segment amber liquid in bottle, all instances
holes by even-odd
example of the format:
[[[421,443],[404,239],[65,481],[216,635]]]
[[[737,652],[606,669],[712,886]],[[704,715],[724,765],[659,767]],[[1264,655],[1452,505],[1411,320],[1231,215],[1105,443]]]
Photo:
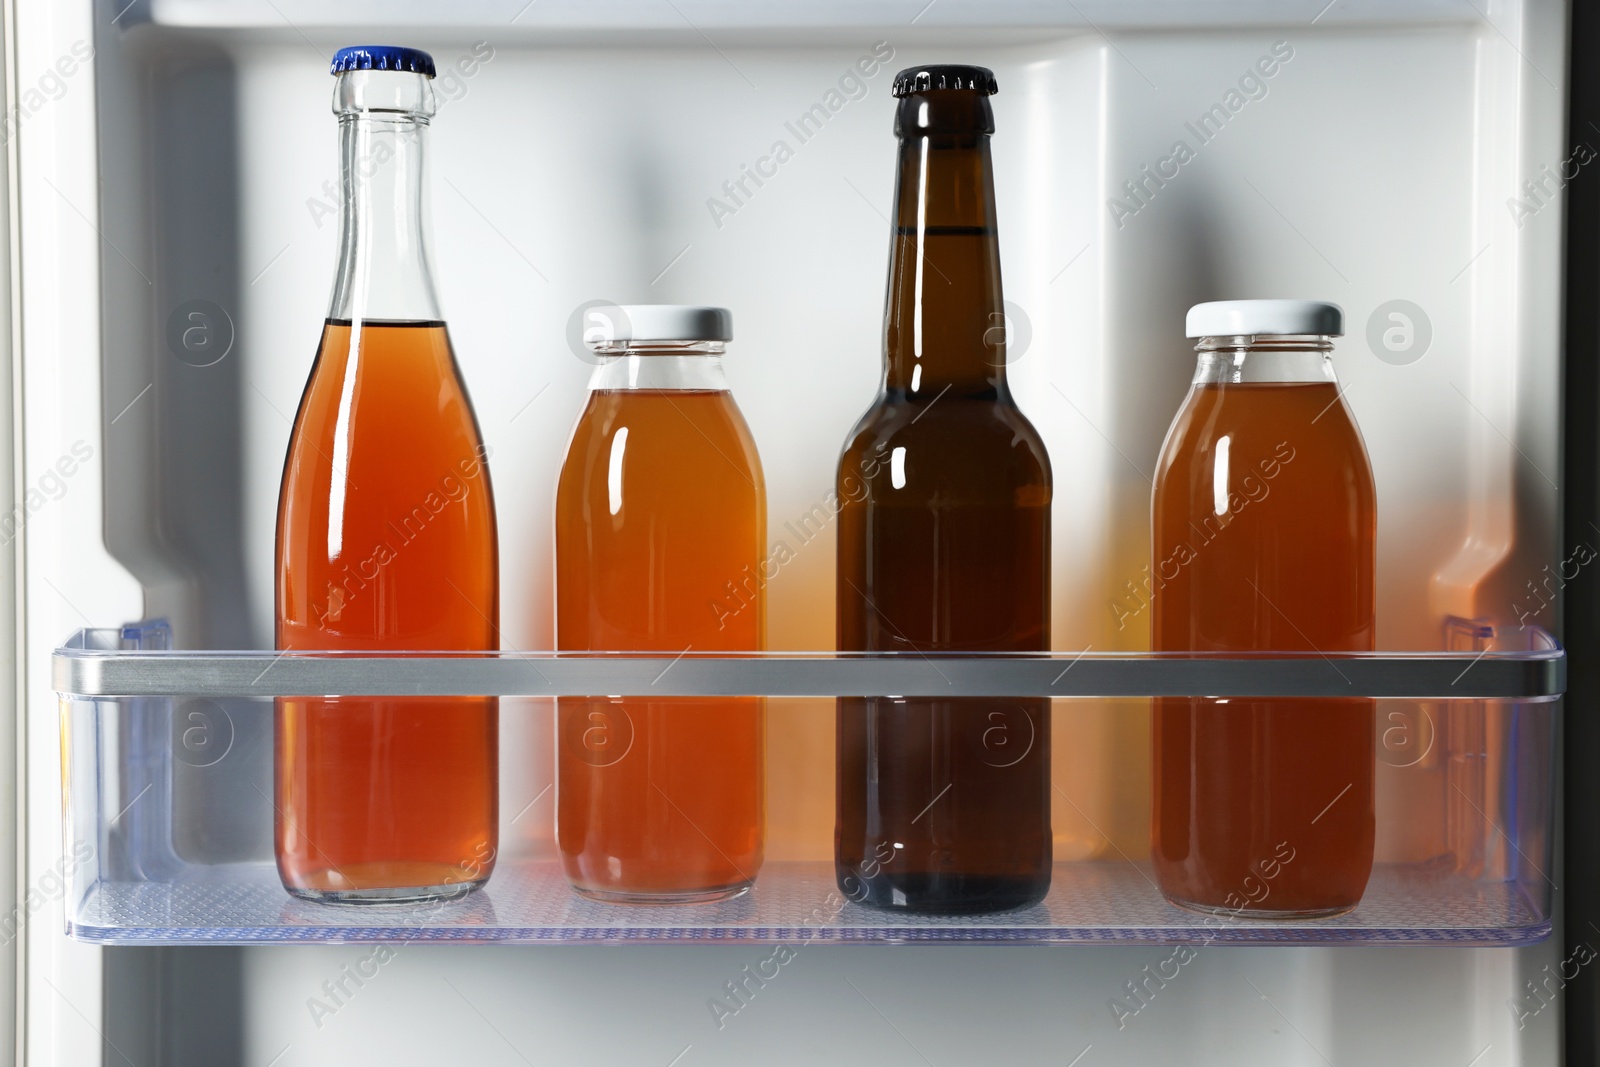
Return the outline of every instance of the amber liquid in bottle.
[[[764,480],[752,437],[729,392],[716,389],[596,389],[577,423],[560,476],[556,501],[557,631],[561,651],[752,652],[763,648]],[[558,713],[557,839],[565,873],[576,890],[599,899],[638,904],[723,899],[748,889],[763,861],[763,703],[753,696],[704,699],[623,697],[561,698]],[[645,362],[679,357],[646,355],[622,357]]]
[[[481,434],[452,352],[429,267],[425,202],[428,121],[435,109],[430,77],[409,70],[345,70],[336,77],[333,109],[339,118],[341,191],[340,250],[330,310],[290,439],[280,492],[276,542],[276,644],[281,651],[485,651],[499,648],[498,557],[494,504]],[[376,698],[357,695],[278,699],[275,720],[276,859],[283,884],[294,895],[325,901],[358,903],[434,899],[461,894],[489,879],[497,851],[497,701],[491,698]]]
[[[851,434],[838,467],[837,637],[839,650],[933,654],[944,652],[1033,652],[1049,650],[1050,469],[1042,440],[1015,404],[1006,384],[1001,285],[989,137],[995,127],[986,94],[952,89],[915,93],[900,100],[896,129],[901,139],[887,311],[886,374],[882,392]],[[929,913],[995,910],[1038,902],[1048,890],[1051,866],[1049,701],[1036,699],[880,699],[843,698],[838,702],[836,872],[840,888],[852,901]]]
[[[1196,383],[1169,433],[1158,468],[1153,501],[1156,590],[1153,600],[1153,644],[1156,651],[1284,651],[1310,654],[1373,650],[1376,507],[1372,473],[1361,437],[1333,381]],[[1358,903],[1371,871],[1374,843],[1374,705],[1362,699],[1162,699],[1155,701],[1153,728],[1153,854],[1162,891],[1177,902],[1215,911],[1304,916],[1338,913]]]
[[[490,650],[498,647],[497,554],[494,509],[481,440],[442,322],[362,323],[352,351],[352,323],[329,320],[297,419],[285,469],[279,509],[277,646],[282,650]],[[497,704],[493,698],[343,698],[279,700],[276,725],[277,861],[285,885],[298,895],[322,899],[404,899],[446,892],[485,880],[492,868],[497,816]]]

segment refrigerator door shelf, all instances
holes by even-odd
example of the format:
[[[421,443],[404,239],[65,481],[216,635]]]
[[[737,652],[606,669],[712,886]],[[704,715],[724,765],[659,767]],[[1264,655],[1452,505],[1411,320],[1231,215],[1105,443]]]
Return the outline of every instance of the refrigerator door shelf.
[[[1566,654],[1548,633],[1531,627],[1514,647],[1454,652],[1178,654],[1174,653],[923,654],[919,653],[700,653],[410,652],[398,653],[123,650],[100,649],[99,631],[81,631],[53,659],[53,686],[62,697],[157,697],[247,698],[327,695],[560,697],[617,694],[648,696],[893,697],[1020,697],[1107,698],[1164,696],[1491,699],[1557,697],[1565,690]]]
[[[989,915],[928,917],[882,911],[847,901],[836,886],[831,862],[769,862],[748,894],[732,901],[671,907],[614,905],[588,900],[570,891],[557,861],[523,860],[502,864],[486,888],[442,904],[379,907],[314,904],[289,897],[270,863],[191,868],[177,881],[94,881],[68,915],[68,934],[98,944],[237,944],[331,942],[638,943],[809,944],[982,943],[1005,944],[1283,944],[1432,943],[1444,945],[1511,946],[1540,942],[1552,932],[1548,904],[1534,884],[1464,878],[1449,871],[1378,865],[1360,907],[1338,918],[1307,922],[1202,914],[1168,904],[1154,888],[1147,862],[1115,859],[1055,864],[1051,893],[1037,906]]]
[[[89,942],[159,944],[376,941],[838,943],[1354,943],[1529,944],[1551,933],[1553,760],[1566,655],[1549,636],[1531,628],[1474,652],[1211,658],[1092,653],[1027,656],[878,657],[780,653],[733,658],[512,653],[390,655],[170,651],[164,626],[147,624],[118,631],[84,631],[56,653],[68,830],[64,880],[70,935]],[[831,860],[834,754],[827,744],[768,743],[767,861],[750,893],[726,903],[632,908],[586,900],[569,891],[555,856],[553,788],[513,774],[528,758],[515,744],[502,744],[501,824],[495,873],[485,889],[439,904],[358,908],[310,904],[284,893],[272,862],[274,697],[334,693],[367,697],[499,695],[503,735],[552,734],[555,695],[765,695],[769,737],[813,737],[840,695],[1051,697],[1055,864],[1051,892],[1038,906],[994,915],[934,917],[871,910],[846,899],[835,883]],[[1148,730],[1151,695],[1370,697],[1375,717],[1377,864],[1361,905],[1336,919],[1293,921],[1189,912],[1163,900],[1149,869],[1148,744],[1125,745],[1113,767],[1085,767],[1072,751],[1112,718],[1133,735]]]

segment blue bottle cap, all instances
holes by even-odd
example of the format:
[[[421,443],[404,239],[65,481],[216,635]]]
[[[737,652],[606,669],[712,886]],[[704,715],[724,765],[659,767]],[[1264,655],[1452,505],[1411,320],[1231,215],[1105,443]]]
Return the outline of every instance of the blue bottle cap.
[[[431,78],[436,76],[434,60],[427,52],[409,47],[384,45],[342,47],[333,57],[330,72],[336,75],[347,71],[364,70],[381,70],[402,71],[421,74]]]

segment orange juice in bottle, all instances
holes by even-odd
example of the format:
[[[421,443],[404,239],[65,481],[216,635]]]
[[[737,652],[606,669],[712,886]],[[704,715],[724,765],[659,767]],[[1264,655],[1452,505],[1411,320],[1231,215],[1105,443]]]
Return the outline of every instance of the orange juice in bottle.
[[[754,652],[764,643],[765,488],[752,436],[728,389],[720,361],[731,334],[731,314],[721,308],[639,305],[610,308],[613,321],[559,475],[556,506],[557,644],[561,651]],[[558,701],[557,842],[566,876],[580,894],[629,904],[718,900],[745,892],[757,874],[763,857],[763,703],[756,697],[677,698],[625,694]]]
[[[1374,649],[1376,489],[1364,444],[1334,376],[1331,340],[1342,332],[1339,306],[1308,301],[1254,300],[1199,304],[1189,312],[1188,334],[1199,339],[1194,383],[1163,444],[1153,492],[1153,650],[1160,652],[1280,652],[1309,655]],[[1374,845],[1374,706],[1372,700],[1347,698],[1239,699],[1221,696],[1157,699],[1153,719],[1153,848],[1155,869],[1164,894],[1180,904],[1218,911],[1297,917],[1336,914],[1358,904],[1371,871]],[[1329,680],[1338,685],[1337,664],[1329,661]]]

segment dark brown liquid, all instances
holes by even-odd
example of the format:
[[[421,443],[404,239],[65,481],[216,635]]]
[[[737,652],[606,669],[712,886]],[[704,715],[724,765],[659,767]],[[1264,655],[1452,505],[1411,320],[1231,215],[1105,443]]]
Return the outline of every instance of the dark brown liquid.
[[[1333,383],[1196,385],[1163,447],[1154,494],[1155,571],[1161,583],[1154,597],[1153,644],[1156,651],[1370,651],[1374,646],[1375,492],[1362,440]],[[1300,915],[1336,912],[1357,904],[1371,872],[1374,844],[1374,705],[1371,700],[1158,699],[1153,720],[1153,854],[1162,890],[1174,900],[1206,908]]]
[[[1004,379],[1004,348],[995,329],[1002,304],[987,131],[993,129],[986,100],[973,93],[940,91],[901,101],[902,131],[923,99],[932,106],[932,124],[957,130],[929,137],[925,183],[920,138],[903,138],[891,264],[885,388],[854,431],[840,459],[837,489],[841,502],[837,580],[837,631],[840,650],[909,652],[1040,651],[1049,649],[1050,473],[1043,443],[1012,400]],[[1023,905],[1043,898],[1051,872],[1048,700],[895,698],[841,699],[838,706],[836,871],[841,889],[851,900],[886,907],[938,912],[984,911]]]

